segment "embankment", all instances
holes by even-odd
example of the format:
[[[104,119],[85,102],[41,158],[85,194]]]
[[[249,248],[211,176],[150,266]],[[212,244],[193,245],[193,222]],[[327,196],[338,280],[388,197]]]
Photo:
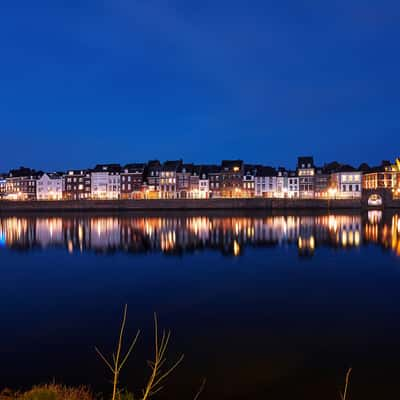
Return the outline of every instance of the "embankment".
[[[331,200],[281,199],[250,198],[252,199],[209,199],[205,200],[191,199],[179,199],[135,200],[101,200],[79,201],[0,201],[0,212],[15,212],[22,211],[26,212],[35,211],[55,212],[76,211],[86,211],[90,212],[101,211],[124,211],[147,210],[224,210],[229,209],[233,210],[237,209],[242,210],[290,210],[294,209],[305,210],[352,209],[362,209],[362,202],[359,200]]]

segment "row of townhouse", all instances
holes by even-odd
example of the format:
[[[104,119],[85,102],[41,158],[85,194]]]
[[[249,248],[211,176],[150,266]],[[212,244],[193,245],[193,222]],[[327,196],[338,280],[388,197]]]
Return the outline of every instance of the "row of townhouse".
[[[296,170],[290,170],[255,164],[246,164],[241,160],[223,160],[220,165],[197,165],[177,160],[161,162],[157,160],[152,160],[146,163],[134,163],[123,166],[116,164],[99,164],[92,169],[70,170],[66,172],[45,173],[22,167],[0,176],[0,197],[12,200],[63,200],[168,199],[183,199],[232,198],[236,197],[299,198],[307,199],[316,198],[360,198],[363,188],[387,188],[400,196],[400,161],[393,165],[388,163],[377,168],[361,171],[349,166],[333,163],[319,167],[315,166],[313,157],[298,157]]]

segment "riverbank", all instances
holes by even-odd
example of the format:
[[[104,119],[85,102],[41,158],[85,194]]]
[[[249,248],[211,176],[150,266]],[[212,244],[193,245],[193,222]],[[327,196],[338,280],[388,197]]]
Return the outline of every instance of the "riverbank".
[[[343,200],[301,199],[274,199],[252,198],[250,199],[168,199],[146,200],[102,200],[80,201],[0,201],[0,212],[36,211],[40,212],[55,211],[59,212],[70,211],[86,211],[90,212],[101,211],[168,210],[224,210],[228,209],[233,210],[290,210],[294,209],[303,210],[356,209],[363,209],[362,201],[357,199]]]

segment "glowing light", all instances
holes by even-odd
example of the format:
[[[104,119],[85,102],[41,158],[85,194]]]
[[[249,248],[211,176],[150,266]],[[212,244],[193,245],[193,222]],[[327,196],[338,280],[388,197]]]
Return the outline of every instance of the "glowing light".
[[[6,236],[4,232],[0,232],[0,247],[5,247],[6,245]]]
[[[311,250],[315,249],[315,241],[314,236],[311,236],[310,239],[310,249],[313,249]]]
[[[342,233],[342,244],[345,248],[347,245],[347,233],[348,232],[344,231]]]
[[[238,256],[240,252],[240,246],[239,244],[235,239],[233,248],[234,256]]]

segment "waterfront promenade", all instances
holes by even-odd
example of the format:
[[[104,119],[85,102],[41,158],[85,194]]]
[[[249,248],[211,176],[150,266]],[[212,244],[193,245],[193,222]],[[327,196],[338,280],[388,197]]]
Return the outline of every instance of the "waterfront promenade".
[[[246,210],[299,209],[319,210],[328,209],[360,209],[364,208],[363,203],[360,199],[340,200],[304,199],[278,199],[256,198],[241,199],[237,198],[233,199],[167,199],[145,200],[95,200],[73,201],[0,201],[0,212],[19,211],[115,211],[150,210],[208,210],[239,209]]]

